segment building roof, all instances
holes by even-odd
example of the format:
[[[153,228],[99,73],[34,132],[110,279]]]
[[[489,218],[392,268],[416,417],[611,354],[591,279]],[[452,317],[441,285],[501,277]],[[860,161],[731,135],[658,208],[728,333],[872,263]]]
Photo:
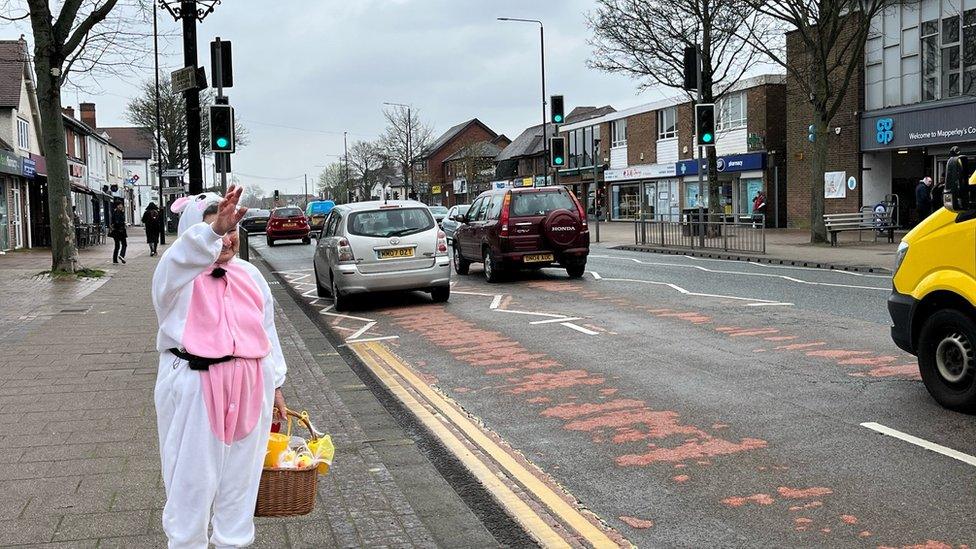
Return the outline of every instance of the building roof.
[[[542,134],[542,124],[537,124],[526,129],[494,159],[499,162],[520,157],[543,154],[545,150]],[[566,118],[566,123],[569,124],[599,117],[615,112],[612,106],[607,105],[602,107],[584,106],[574,108]],[[555,124],[547,124],[547,138],[555,135]]]
[[[471,125],[476,124],[481,126],[486,130],[494,137],[499,136],[496,133],[478,119],[474,118],[456,125],[450,128],[439,137],[418,156],[417,159],[423,159],[429,157],[445,146],[465,129]]]
[[[0,150],[13,151],[14,151],[13,147],[9,144],[1,137],[0,138]]]
[[[28,58],[26,42],[18,40],[0,40],[0,107],[9,108],[15,108],[19,107],[26,65]]]
[[[470,146],[463,147],[445,159],[445,162],[465,158],[490,158],[494,159],[502,151],[502,147],[494,143],[487,141],[482,141],[471,144]]]
[[[142,127],[105,127],[98,130],[108,135],[109,140],[119,147],[123,152],[123,159],[151,159],[153,155],[154,144],[150,128]]]

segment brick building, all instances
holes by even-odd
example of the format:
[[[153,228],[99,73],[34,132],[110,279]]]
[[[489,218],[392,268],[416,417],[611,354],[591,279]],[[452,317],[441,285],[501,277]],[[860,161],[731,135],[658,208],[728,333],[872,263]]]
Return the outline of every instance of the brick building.
[[[562,126],[559,134],[567,138],[568,158],[567,168],[559,172],[559,183],[569,186],[586,201],[591,212],[598,197],[600,215],[609,220],[629,220],[637,217],[671,219],[700,203],[707,206],[707,191],[703,192],[698,181],[699,162],[694,145],[694,117],[692,105],[683,97],[650,103]],[[782,225],[785,214],[785,131],[782,123],[787,105],[783,75],[768,74],[742,80],[720,99],[717,109],[716,151],[718,155],[718,179],[721,210],[729,214],[752,214],[752,198],[762,189],[768,195],[767,217],[770,226]],[[591,189],[595,177],[599,191]]]
[[[414,178],[421,198],[430,197],[429,204],[452,205],[456,203],[453,190],[453,181],[448,179],[446,160],[460,150],[479,142],[493,143],[501,137],[507,146],[507,138],[500,136],[477,118],[473,118],[449,128],[413,160],[412,167]]]
[[[0,44],[0,251],[39,245],[32,237],[31,223],[34,218],[35,205],[39,200],[35,158],[40,156],[40,123],[32,72],[29,63],[29,54],[26,42],[22,40],[2,40]]]

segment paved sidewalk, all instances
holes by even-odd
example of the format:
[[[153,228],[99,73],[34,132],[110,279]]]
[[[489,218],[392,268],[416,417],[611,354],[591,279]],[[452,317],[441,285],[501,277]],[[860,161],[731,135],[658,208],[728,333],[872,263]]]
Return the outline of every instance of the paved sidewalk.
[[[895,243],[889,244],[886,237],[880,237],[876,243],[871,231],[863,231],[860,242],[856,231],[839,233],[838,246],[832,247],[828,244],[810,244],[809,231],[804,229],[766,229],[766,254],[748,254],[709,249],[695,251],[694,255],[717,256],[729,258],[832,268],[845,268],[857,270],[888,271],[893,267],[896,250],[903,232],[896,232]],[[654,246],[642,247],[635,246],[634,224],[629,222],[601,223],[601,242],[592,246],[610,248],[624,246],[628,248],[667,253],[687,253],[687,250]],[[591,222],[591,239],[595,238],[595,230]]]
[[[0,282],[6,290],[0,298],[0,329],[17,335],[0,339],[0,453],[0,546],[75,547],[165,547],[160,521],[164,495],[160,471],[152,393],[158,363],[154,345],[156,322],[149,298],[149,281],[156,261],[130,239],[129,263],[110,270],[108,278],[91,281],[57,280],[32,275],[49,267],[49,256],[42,252],[17,252],[0,257]],[[289,369],[285,393],[293,407],[308,409],[318,428],[331,434],[337,446],[336,463],[328,476],[320,478],[316,510],[306,517],[258,520],[257,547],[434,547],[432,535],[402,493],[380,456],[366,441],[362,427],[331,386],[325,372],[346,366],[338,354],[318,341],[314,355],[292,321],[278,308],[277,323]],[[104,247],[84,252],[86,267],[111,268],[111,246],[106,257]]]

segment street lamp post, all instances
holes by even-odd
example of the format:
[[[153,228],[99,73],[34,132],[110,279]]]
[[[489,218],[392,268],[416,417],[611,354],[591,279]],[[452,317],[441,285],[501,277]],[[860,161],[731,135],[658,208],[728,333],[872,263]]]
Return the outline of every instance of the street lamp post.
[[[412,129],[411,106],[406,104],[390,102],[384,102],[384,105],[394,106],[408,109],[407,110],[407,123],[406,142],[407,164],[404,176],[405,178],[405,183],[412,193],[415,193],[412,183],[412,158],[411,139]]]
[[[540,28],[541,78],[542,88],[542,133],[545,155],[545,184],[549,184],[549,165],[548,161],[549,155],[549,147],[547,130],[548,120],[546,114],[545,68],[544,29],[543,22],[539,20],[503,17],[498,17],[497,20],[514,22],[537,23]]]
[[[345,184],[347,195],[348,202],[352,202],[352,197],[351,190],[349,187],[349,172],[348,159],[347,136],[347,131],[344,131],[343,134],[344,156],[344,162],[345,166],[344,170],[345,174]]]

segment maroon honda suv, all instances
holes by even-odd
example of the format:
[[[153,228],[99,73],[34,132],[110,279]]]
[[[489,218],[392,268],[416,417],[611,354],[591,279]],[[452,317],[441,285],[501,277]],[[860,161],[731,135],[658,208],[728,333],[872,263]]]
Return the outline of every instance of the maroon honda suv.
[[[578,278],[583,275],[589,249],[589,233],[583,209],[574,195],[564,188],[553,187],[514,189],[497,189],[484,192],[473,202],[466,214],[454,217],[462,224],[457,228],[453,240],[453,252],[455,271],[462,275],[466,275],[472,262],[483,262],[486,280],[496,282],[507,269],[535,268],[556,264],[565,267],[570,277]]]

